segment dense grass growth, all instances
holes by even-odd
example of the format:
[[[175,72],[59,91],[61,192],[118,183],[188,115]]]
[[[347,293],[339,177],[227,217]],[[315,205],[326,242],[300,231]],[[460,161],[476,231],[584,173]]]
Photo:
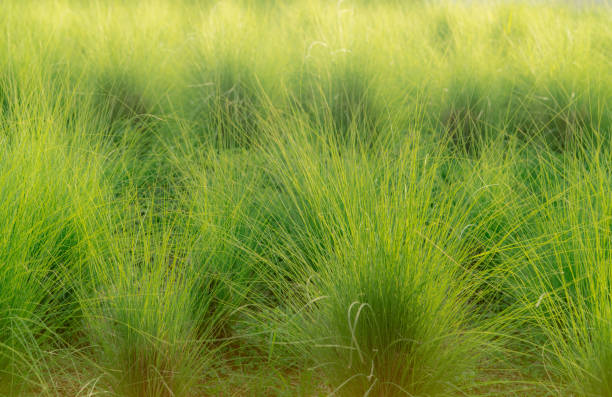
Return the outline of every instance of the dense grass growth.
[[[0,8],[0,396],[110,396],[153,397],[226,395],[263,396],[491,396],[612,396],[612,168],[610,146],[612,123],[612,12],[607,6],[563,3],[378,1],[96,1],[61,0],[55,1],[4,1]]]

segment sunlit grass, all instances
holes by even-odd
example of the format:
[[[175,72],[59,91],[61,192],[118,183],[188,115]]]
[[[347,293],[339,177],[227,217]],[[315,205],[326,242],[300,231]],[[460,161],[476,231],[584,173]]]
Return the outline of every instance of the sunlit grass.
[[[461,395],[612,395],[612,341],[610,289],[610,166],[612,13],[604,6],[520,2],[274,1],[58,1],[5,1],[0,8],[0,395],[106,395],[129,396],[273,395],[414,396]]]

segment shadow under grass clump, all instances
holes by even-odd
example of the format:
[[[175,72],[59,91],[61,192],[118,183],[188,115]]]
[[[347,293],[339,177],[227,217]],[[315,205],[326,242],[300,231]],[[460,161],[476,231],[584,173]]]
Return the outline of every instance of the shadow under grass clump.
[[[448,13],[446,10],[439,10],[436,15],[432,17],[431,30],[430,35],[431,45],[442,53],[444,54],[454,50],[455,48],[454,34],[453,29],[452,22]]]
[[[354,59],[347,54],[341,54],[347,57],[333,60],[329,66],[317,70],[306,64],[297,83],[296,91],[297,107],[303,110],[309,115],[315,126],[327,129],[335,136],[339,143],[352,143],[368,147],[372,146],[378,139],[379,129],[384,126],[386,111],[384,104],[378,97],[373,74],[365,68],[359,65],[359,61]]]
[[[105,70],[95,77],[96,88],[95,93],[80,106],[92,108],[94,112],[88,121],[94,133],[99,133],[103,145],[109,144],[120,150],[113,151],[115,162],[123,164],[121,169],[116,169],[117,176],[114,180],[117,184],[117,189],[121,190],[123,184],[135,184],[140,188],[138,192],[139,196],[151,196],[165,187],[161,184],[168,185],[171,178],[168,174],[171,172],[165,159],[161,156],[163,144],[160,138],[172,128],[170,122],[162,114],[162,110],[148,93],[144,82],[131,71]]]
[[[126,71],[104,70],[96,78],[95,94],[92,99],[94,108],[99,116],[101,122],[105,124],[106,134],[117,144],[128,142],[136,139],[141,147],[140,153],[147,153],[152,141],[152,135],[151,130],[155,129],[161,117],[156,115],[157,109],[152,100],[147,96],[143,83],[131,72]]]
[[[97,104],[101,110],[105,112],[109,120],[113,124],[126,122],[135,123],[139,123],[146,115],[151,113],[151,105],[145,96],[143,88],[139,86],[135,78],[128,73],[123,72],[105,71],[97,79],[98,94],[95,97],[99,99]]]
[[[444,95],[446,99],[440,114],[440,126],[443,136],[454,149],[464,154],[477,155],[482,142],[486,141],[488,135],[491,131],[492,120],[491,103],[484,88],[475,82],[468,80],[454,80],[450,86],[444,89]]]
[[[78,311],[78,305],[74,284],[66,281],[66,274],[70,273],[78,260],[79,255],[78,246],[85,239],[78,231],[78,225],[74,222],[66,222],[66,225],[52,232],[47,231],[42,234],[41,239],[54,239],[57,243],[56,251],[53,259],[45,273],[40,275],[51,285],[56,286],[41,302],[40,307],[45,309],[40,318],[45,319],[45,323],[52,324],[55,335],[68,340],[74,333]],[[43,244],[36,244],[36,250],[44,250]],[[57,308],[61,306],[62,310],[58,312]]]
[[[189,111],[190,117],[195,123],[195,128],[201,136],[201,141],[208,142],[221,149],[236,148],[247,148],[258,141],[260,132],[259,121],[266,117],[267,111],[263,99],[265,94],[254,71],[243,62],[231,59],[224,59],[217,64],[202,66],[193,73],[193,83],[190,87],[192,91],[188,95],[192,97]]]
[[[4,116],[9,110],[10,106],[9,96],[5,81],[2,80],[4,79],[0,79],[0,115]]]
[[[0,117],[8,117],[13,110],[15,105],[19,103],[21,92],[20,94],[19,85],[16,76],[9,70],[0,71]]]
[[[519,130],[523,131],[527,138],[544,145],[557,153],[563,152],[581,143],[584,139],[588,139],[588,131],[590,130],[587,113],[582,109],[578,109],[573,103],[573,95],[569,98],[562,98],[551,96],[543,96],[536,99],[535,103],[531,104],[531,119],[526,128]],[[566,103],[565,99],[571,100]]]
[[[548,148],[556,153],[562,153],[568,150],[578,148],[586,144],[600,144],[605,143],[605,138],[612,125],[612,120],[609,114],[609,100],[601,90],[591,90],[587,87],[581,88],[574,87],[575,84],[561,81],[548,81],[543,88],[537,86],[533,77],[519,77],[519,82],[515,88],[512,100],[512,105],[515,110],[509,124],[523,140],[541,145]]]

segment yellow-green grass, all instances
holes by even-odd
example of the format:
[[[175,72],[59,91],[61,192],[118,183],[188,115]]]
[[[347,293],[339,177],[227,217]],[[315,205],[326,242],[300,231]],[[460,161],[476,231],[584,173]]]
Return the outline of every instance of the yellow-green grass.
[[[612,396],[610,249],[612,62],[612,11],[606,7],[561,3],[485,2],[248,0],[210,1],[25,0],[0,3],[0,396],[44,395],[189,396],[220,395],[386,396],[507,395]]]

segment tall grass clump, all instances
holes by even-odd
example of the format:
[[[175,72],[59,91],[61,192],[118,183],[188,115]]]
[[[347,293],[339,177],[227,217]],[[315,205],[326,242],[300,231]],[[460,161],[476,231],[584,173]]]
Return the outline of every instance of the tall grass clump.
[[[279,333],[289,339],[284,342],[298,347],[298,355],[323,374],[323,378],[338,395],[427,395],[452,394],[468,385],[478,366],[480,354],[487,346],[478,312],[469,302],[471,294],[488,276],[466,271],[462,265],[470,254],[461,236],[470,202],[456,203],[455,188],[439,189],[438,161],[434,151],[421,144],[418,133],[406,139],[397,151],[383,150],[370,154],[352,150],[340,150],[334,141],[318,140],[307,134],[277,140],[270,161],[282,193],[280,199],[286,211],[291,211],[279,226],[281,230],[278,249],[297,275],[289,285],[299,304],[289,303],[284,321],[290,324]]]
[[[191,396],[200,376],[205,376],[210,357],[204,343],[197,340],[195,332],[197,312],[191,310],[197,295],[186,262],[183,244],[186,240],[174,226],[166,221],[157,225],[153,216],[147,213],[142,220],[130,216],[131,211],[125,210],[125,219],[115,218],[112,223],[120,229],[102,230],[98,233],[114,233],[98,236],[88,255],[88,266],[89,280],[82,280],[79,300],[83,314],[83,329],[93,362],[100,389],[124,396]]]
[[[68,142],[79,142],[78,133],[68,139],[52,132],[63,124],[45,116],[42,109],[30,104],[31,108],[38,112],[38,118],[5,121],[2,127],[2,141],[0,189],[4,203],[1,210],[2,248],[0,273],[2,280],[0,291],[0,331],[2,335],[0,347],[0,380],[2,390],[11,393],[25,392],[35,386],[41,394],[52,389],[56,381],[48,369],[55,366],[53,360],[74,334],[78,315],[78,305],[75,295],[75,286],[68,279],[81,271],[83,233],[80,224],[92,215],[92,206],[99,200],[101,175],[96,156],[87,156]]]
[[[610,337],[609,330],[610,297],[609,284],[609,208],[608,204],[609,162],[598,147],[584,144],[583,149],[589,151],[591,158],[585,162],[575,153],[558,158],[543,156],[539,158],[538,172],[533,183],[538,189],[532,189],[528,200],[532,203],[523,214],[525,220],[512,237],[516,244],[505,260],[514,267],[508,291],[513,292],[521,312],[522,327],[527,342],[535,346],[532,354],[543,358],[543,367],[553,384],[548,387],[561,395],[570,394],[594,396],[610,396],[609,365]]]
[[[97,382],[97,390],[128,396],[190,396],[203,394],[224,362],[228,346],[239,346],[239,324],[245,320],[246,307],[255,300],[256,294],[251,292],[256,284],[259,259],[257,252],[259,235],[251,224],[257,221],[257,214],[248,195],[256,180],[243,179],[237,175],[238,156],[220,156],[211,151],[206,157],[190,159],[188,147],[181,157],[183,163],[174,165],[183,179],[175,197],[141,197],[137,190],[128,190],[108,206],[100,209],[103,215],[100,221],[90,225],[88,235],[94,236],[87,252],[87,278],[79,281],[79,300],[83,317],[84,346],[88,346],[85,357]],[[232,187],[230,180],[243,183]]]

